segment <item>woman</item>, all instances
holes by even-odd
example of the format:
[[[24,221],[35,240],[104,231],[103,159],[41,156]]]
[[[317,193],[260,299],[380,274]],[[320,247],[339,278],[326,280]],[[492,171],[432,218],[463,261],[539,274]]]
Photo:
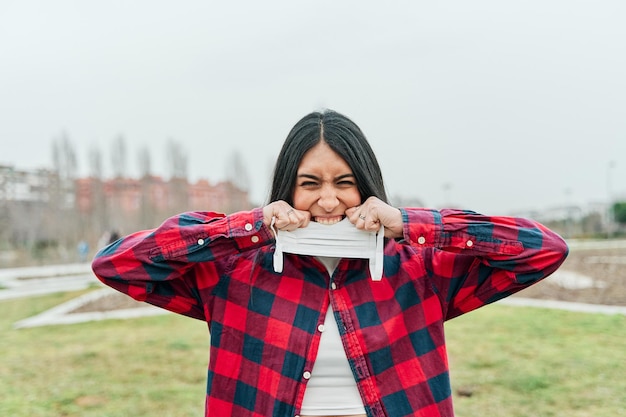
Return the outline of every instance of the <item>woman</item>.
[[[211,336],[206,403],[206,416],[453,416],[443,322],[509,295],[549,276],[565,259],[568,249],[561,237],[534,221],[518,218],[490,217],[467,211],[391,207],[387,201],[379,165],[361,129],[346,117],[333,111],[311,113],[299,121],[289,133],[277,160],[269,205],[227,216],[210,212],[185,213],[168,219],[157,229],[134,233],[103,249],[93,261],[93,270],[104,283],[132,297],[207,322]],[[358,228],[376,232],[382,225],[385,236],[383,280],[370,280],[367,260],[285,254],[282,274],[274,272],[272,263],[275,241],[272,228],[289,232],[313,222],[331,225],[346,218]]]

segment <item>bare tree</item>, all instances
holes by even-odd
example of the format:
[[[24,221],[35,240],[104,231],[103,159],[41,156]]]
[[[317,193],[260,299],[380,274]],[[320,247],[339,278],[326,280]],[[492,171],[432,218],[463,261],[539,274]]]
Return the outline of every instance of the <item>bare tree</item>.
[[[112,150],[111,159],[114,177],[122,178],[127,176],[127,165],[126,167],[127,152],[126,141],[123,135],[119,134],[115,139],[112,144]]]
[[[88,155],[91,191],[93,207],[87,217],[83,219],[83,235],[88,236],[94,241],[110,229],[109,208],[107,205],[106,197],[104,192],[102,154],[100,150],[97,146],[93,145],[90,149]]]
[[[48,207],[43,213],[44,223],[47,230],[43,230],[45,238],[55,240],[61,244],[61,249],[67,250],[77,241],[80,227],[79,222],[75,221],[76,217],[76,211],[74,203],[75,189],[75,181],[78,167],[75,147],[64,130],[59,137],[53,140],[52,147],[52,155],[54,171],[52,186],[50,190],[50,199]]]
[[[108,225],[109,229],[124,230],[128,224],[135,224],[135,219],[130,217],[118,208],[127,204],[128,190],[127,151],[126,138],[120,133],[113,141],[111,145],[111,160],[113,171],[113,179],[109,181],[111,192],[110,198],[108,198],[107,205],[110,209],[107,211]]]
[[[159,216],[154,194],[154,179],[151,172],[151,157],[149,147],[145,146],[139,150],[138,156],[138,160],[140,171],[141,197],[140,206],[140,213],[138,221],[139,227],[143,229],[154,227],[156,227]]]
[[[60,137],[53,141],[52,149],[53,163],[53,167],[62,182],[69,181],[73,181],[76,177],[77,167],[77,159],[74,146],[70,140],[68,135],[65,131],[61,133]]]
[[[169,202],[168,206],[172,213],[181,212],[186,210],[188,206],[188,199],[187,160],[187,156],[180,143],[170,138],[167,143],[167,156],[170,167],[170,171],[171,175],[169,181]]]
[[[90,148],[88,156],[89,164],[88,170],[89,168],[89,175],[93,178],[102,180],[103,176],[102,167],[102,154],[99,148],[94,145]]]
[[[187,171],[188,159],[186,153],[182,147],[180,143],[170,138],[167,143],[167,159],[169,163],[170,169],[170,174],[171,178],[186,179],[187,177]]]
[[[139,150],[138,155],[138,160],[140,172],[140,177],[144,178],[151,176],[151,159],[149,147],[145,146]]]
[[[243,191],[249,191],[249,177],[245,162],[244,161],[242,155],[239,150],[235,150],[230,156],[227,167],[227,178],[229,182],[238,188]]]
[[[13,175],[13,171],[12,167],[4,166],[0,165],[0,250],[5,249],[5,246],[8,246],[9,240],[12,233],[12,223],[10,213],[9,194]]]

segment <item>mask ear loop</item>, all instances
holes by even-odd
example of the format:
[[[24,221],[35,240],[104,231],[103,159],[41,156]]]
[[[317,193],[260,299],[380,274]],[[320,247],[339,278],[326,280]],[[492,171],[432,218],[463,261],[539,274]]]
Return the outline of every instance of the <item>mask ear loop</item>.
[[[270,224],[270,228],[273,232],[275,237],[277,236],[277,233],[275,228],[274,227],[276,219],[276,217],[274,216],[272,216]]]
[[[283,269],[283,254],[282,245],[278,237],[278,233],[274,226],[276,218],[274,215],[271,220],[270,227],[275,237],[275,251],[273,257],[273,261],[274,271],[277,273],[282,273]]]
[[[384,258],[384,226],[381,225],[376,237],[375,252],[374,256],[370,257],[369,264],[371,277],[372,281],[379,281],[382,279]]]

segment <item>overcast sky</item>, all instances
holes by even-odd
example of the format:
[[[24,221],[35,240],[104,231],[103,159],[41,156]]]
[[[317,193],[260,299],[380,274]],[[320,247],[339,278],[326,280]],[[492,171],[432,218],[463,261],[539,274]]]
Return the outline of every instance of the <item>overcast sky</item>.
[[[170,138],[180,143],[188,157],[189,179],[223,180],[232,153],[238,150],[248,169],[252,196],[259,204],[265,199],[274,159],[291,126],[310,111],[328,107],[348,115],[363,129],[379,158],[390,196],[419,199],[428,207],[452,205],[494,215],[573,204],[605,203],[612,194],[626,196],[626,4],[623,0],[433,1],[190,1],[136,0],[132,1],[0,0],[0,162],[21,169],[51,167],[51,143],[65,132],[76,147],[80,172],[87,175],[89,149],[101,149],[106,174],[111,172],[112,141],[121,134],[127,140],[130,175],[138,174],[138,149],[150,146],[153,173],[169,177],[165,145]]]

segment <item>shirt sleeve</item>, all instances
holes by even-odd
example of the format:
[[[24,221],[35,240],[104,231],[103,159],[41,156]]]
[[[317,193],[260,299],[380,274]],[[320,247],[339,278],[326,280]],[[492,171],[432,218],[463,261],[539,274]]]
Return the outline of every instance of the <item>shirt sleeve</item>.
[[[446,319],[452,318],[503,298],[535,283],[551,274],[563,263],[568,253],[568,246],[559,235],[537,222],[523,218],[486,216],[470,211],[459,210],[401,209],[404,223],[404,239],[409,245],[423,249],[424,266],[444,306]]]
[[[211,212],[188,212],[169,218],[159,228],[136,232],[113,243],[99,251],[92,262],[92,268],[97,278],[107,285],[140,301],[144,301],[177,313],[203,320],[210,319],[201,296],[212,290],[231,263],[233,256],[272,243],[274,238],[263,222],[262,209],[258,208],[251,211],[236,213],[228,216]]]

